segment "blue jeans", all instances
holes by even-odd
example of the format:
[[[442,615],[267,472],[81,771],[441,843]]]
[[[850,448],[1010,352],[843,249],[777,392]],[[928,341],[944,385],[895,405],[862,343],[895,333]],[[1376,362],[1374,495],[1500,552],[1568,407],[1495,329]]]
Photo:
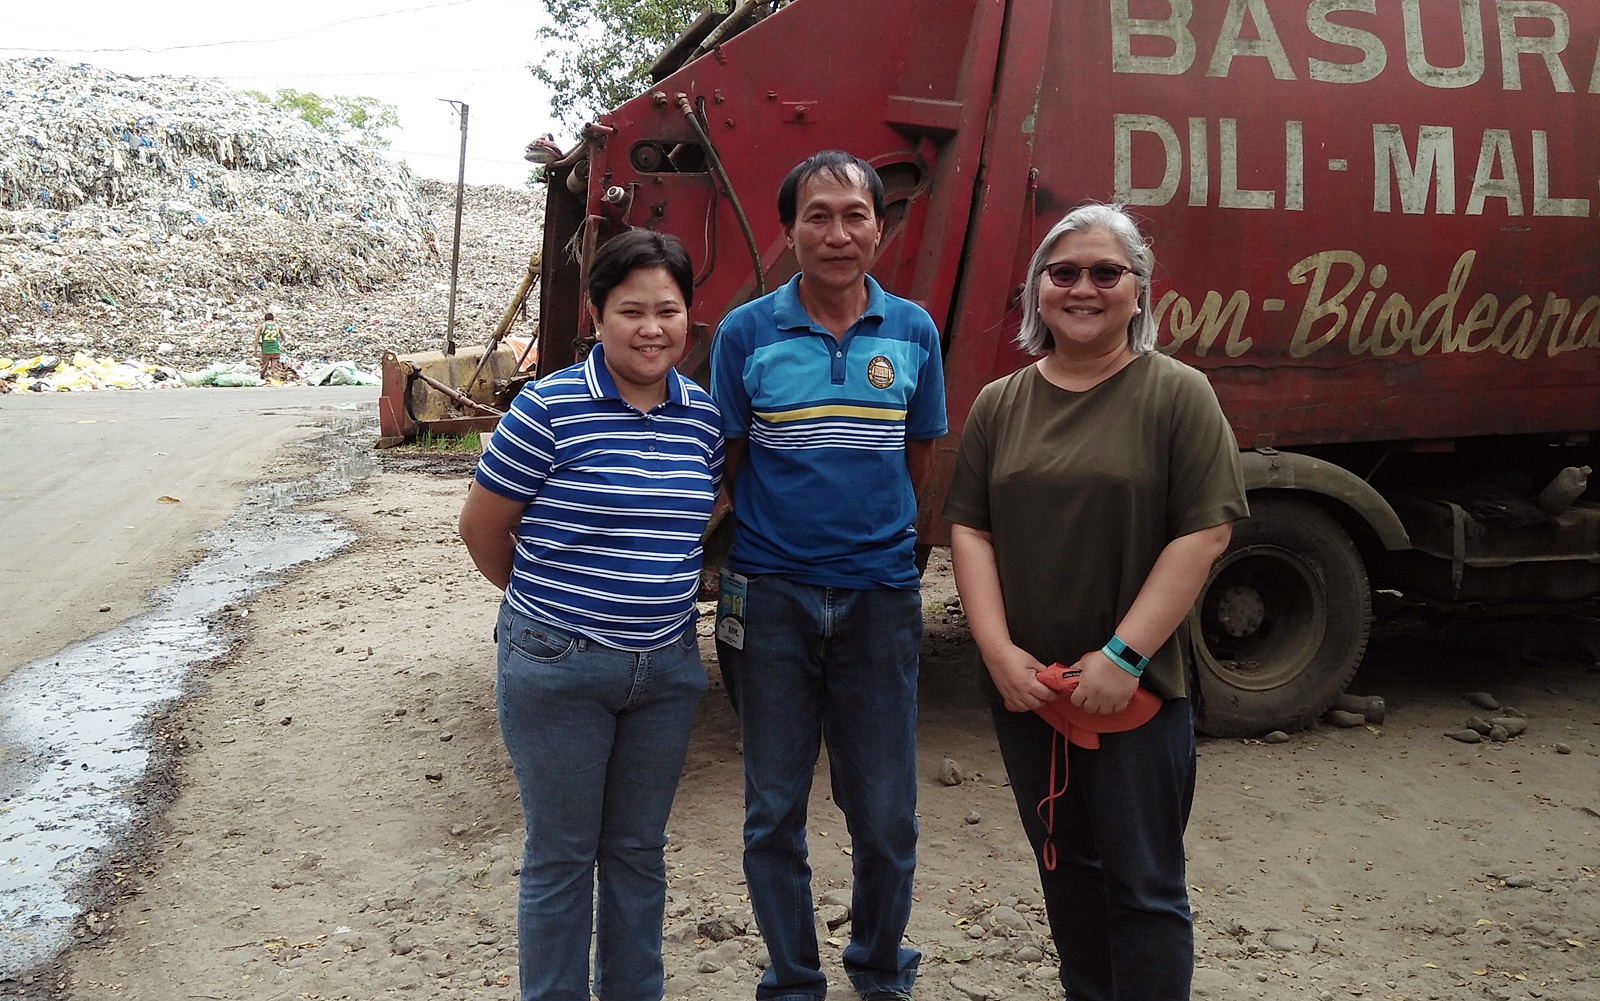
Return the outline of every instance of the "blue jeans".
[[[1193,966],[1193,927],[1187,896],[1183,836],[1193,798],[1196,764],[1192,709],[1188,699],[1170,699],[1150,722],[1132,731],[1101,735],[1097,751],[1070,745],[1067,789],[1054,806],[1055,869],[1047,869],[1040,856],[1047,836],[1039,808],[1050,787],[1051,757],[1060,753],[1055,730],[1034,712],[1013,713],[996,704],[992,709],[999,746],[1024,827],[1034,849],[1051,929],[1061,960],[1061,979],[1068,1001],[1189,1001]]]
[[[807,808],[822,739],[827,741],[833,797],[845,816],[853,847],[852,937],[842,956],[846,972],[857,991],[910,990],[921,954],[901,945],[910,912],[917,837],[915,728],[918,661],[923,627],[920,593],[894,589],[856,590],[808,585],[769,575],[749,579],[743,651],[719,644],[720,664],[735,677],[731,689],[741,721],[744,751],[746,812],[744,865],[751,903],[772,962],[755,990],[759,1001],[823,998],[826,990],[815,929],[806,838]]]
[[[607,648],[541,623],[502,605],[498,622],[497,706],[502,736],[512,760],[522,802],[526,832],[518,901],[519,965],[522,1001],[589,1001],[591,920],[595,938],[593,991],[605,1001],[659,1001],[663,994],[662,925],[666,886],[664,856],[666,825],[687,750],[692,718],[707,684],[693,629],[667,646],[639,654]]]

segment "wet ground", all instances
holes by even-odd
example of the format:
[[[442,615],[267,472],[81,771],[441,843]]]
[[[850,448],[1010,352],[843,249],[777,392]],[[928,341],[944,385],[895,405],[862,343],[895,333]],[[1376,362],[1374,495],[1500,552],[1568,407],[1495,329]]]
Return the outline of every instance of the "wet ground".
[[[229,650],[231,625],[247,613],[237,605],[293,567],[329,557],[353,539],[352,533],[326,516],[296,509],[304,502],[339,494],[374,469],[375,420],[346,416],[302,449],[321,467],[313,477],[251,486],[236,514],[200,541],[208,554],[153,596],[152,610],[46,658],[23,665],[0,682],[0,836],[0,978],[48,960],[72,941],[73,920],[81,909],[85,879],[96,872],[148,802],[140,802],[152,762],[168,736],[161,726],[162,710],[196,681],[196,668]]]

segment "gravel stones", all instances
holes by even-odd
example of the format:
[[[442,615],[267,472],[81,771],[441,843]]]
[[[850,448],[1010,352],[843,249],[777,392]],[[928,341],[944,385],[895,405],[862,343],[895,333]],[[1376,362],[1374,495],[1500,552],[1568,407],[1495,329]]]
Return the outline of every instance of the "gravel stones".
[[[1495,717],[1489,721],[1492,728],[1497,727],[1505,731],[1508,737],[1517,737],[1527,730],[1527,721],[1519,717]]]
[[[1468,693],[1464,696],[1467,701],[1481,709],[1495,711],[1501,708],[1500,703],[1490,693],[1479,691]]]
[[[1333,726],[1344,728],[1360,727],[1366,725],[1367,721],[1362,714],[1339,709],[1333,709],[1324,714],[1323,720]]]
[[[1333,706],[1322,715],[1322,722],[1332,726],[1342,728],[1352,728],[1383,723],[1386,713],[1385,702],[1382,697],[1342,694],[1337,697]]]
[[[1342,693],[1335,701],[1335,709],[1360,715],[1367,724],[1382,724],[1386,715],[1386,702],[1381,696],[1362,696]]]
[[[748,932],[749,922],[737,916],[729,914],[719,914],[698,922],[696,930],[699,935],[716,942],[722,942],[737,938]]]
[[[994,988],[984,985],[967,976],[958,975],[951,978],[950,986],[970,1001],[984,1001],[999,996]]]
[[[959,786],[963,780],[962,770],[953,759],[947,757],[942,760],[938,777],[941,785],[948,787]]]
[[[1468,717],[1459,729],[1446,731],[1446,735],[1464,743],[1478,743],[1486,739],[1494,743],[1504,743],[1525,733],[1529,723],[1518,710],[1512,707],[1503,707],[1494,696],[1486,692],[1473,692],[1465,695],[1465,699],[1476,707],[1501,714],[1488,719],[1478,716]]]

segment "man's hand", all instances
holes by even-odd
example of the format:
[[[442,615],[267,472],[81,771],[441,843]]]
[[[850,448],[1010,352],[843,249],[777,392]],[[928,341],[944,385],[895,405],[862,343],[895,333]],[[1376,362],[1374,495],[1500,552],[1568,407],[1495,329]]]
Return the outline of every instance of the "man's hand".
[[[1138,687],[1138,679],[1112,662],[1097,649],[1084,655],[1071,668],[1081,672],[1080,681],[1071,698],[1072,704],[1086,711],[1107,715],[1119,712],[1127,706]]]
[[[1014,712],[1030,711],[1047,702],[1054,701],[1057,694],[1038,680],[1037,673],[1045,667],[1019,647],[1009,644],[993,656],[985,655],[985,663],[1007,709]]]

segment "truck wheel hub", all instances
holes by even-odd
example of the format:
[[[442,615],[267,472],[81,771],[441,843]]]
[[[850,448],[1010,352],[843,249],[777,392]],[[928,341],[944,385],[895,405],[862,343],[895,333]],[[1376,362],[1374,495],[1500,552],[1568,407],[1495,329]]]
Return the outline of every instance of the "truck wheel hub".
[[[1217,601],[1215,614],[1217,623],[1226,634],[1235,638],[1248,636],[1259,630],[1265,619],[1265,604],[1259,592],[1253,587],[1241,584],[1234,584],[1226,587]]]

